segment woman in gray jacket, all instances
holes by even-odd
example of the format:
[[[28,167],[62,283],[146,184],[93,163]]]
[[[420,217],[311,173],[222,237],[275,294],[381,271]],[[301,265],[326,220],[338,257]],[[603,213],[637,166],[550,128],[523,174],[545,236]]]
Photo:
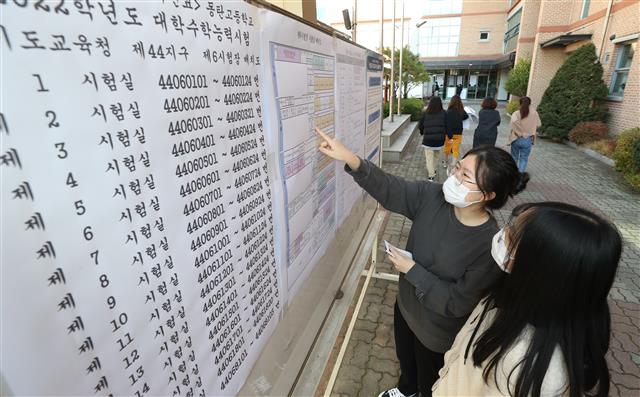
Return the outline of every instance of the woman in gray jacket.
[[[444,352],[450,348],[456,335],[479,300],[502,274],[490,255],[491,237],[499,230],[491,211],[502,207],[510,197],[522,190],[528,181],[528,175],[519,173],[516,165],[510,154],[499,148],[487,147],[471,150],[455,166],[444,184],[421,181],[408,181],[386,173],[370,162],[359,158],[338,141],[317,129],[322,141],[319,150],[334,159],[345,162],[345,169],[359,185],[387,209],[404,215],[413,221],[406,248],[413,256],[412,260],[393,248],[390,259],[400,273],[398,298],[394,310],[394,330],[397,354],[401,369],[401,375],[397,387],[380,393],[382,397],[412,396],[419,392],[424,396],[430,396],[432,386],[444,361]]]

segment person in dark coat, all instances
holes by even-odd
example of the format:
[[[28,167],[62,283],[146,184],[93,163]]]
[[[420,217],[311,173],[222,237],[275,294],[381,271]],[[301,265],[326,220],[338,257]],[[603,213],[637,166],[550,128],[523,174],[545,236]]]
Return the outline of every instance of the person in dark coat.
[[[468,119],[469,115],[465,112],[463,104],[459,95],[454,95],[451,99],[446,112],[446,122],[447,128],[444,149],[444,165],[453,165],[459,159],[459,150],[462,139],[463,127],[463,120]]]
[[[443,146],[445,141],[446,127],[446,113],[443,108],[441,98],[437,96],[433,96],[429,101],[429,103],[419,122],[418,127],[420,134],[423,135],[422,144],[425,150],[426,164],[428,180],[433,181],[436,175],[436,153],[439,153]]]
[[[482,108],[478,115],[478,125],[475,130],[473,142],[473,148],[483,145],[490,145],[495,146],[497,138],[497,128],[501,121],[500,113],[496,110],[497,102],[492,98],[485,98],[481,105]]]

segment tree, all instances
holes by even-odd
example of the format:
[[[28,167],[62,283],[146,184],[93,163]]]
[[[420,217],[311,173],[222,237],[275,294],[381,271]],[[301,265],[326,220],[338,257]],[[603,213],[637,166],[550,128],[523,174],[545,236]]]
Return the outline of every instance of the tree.
[[[579,48],[570,55],[556,73],[546,90],[538,107],[538,111],[542,122],[541,134],[557,139],[567,138],[569,132],[578,122],[587,121],[601,121],[605,119],[607,110],[599,102],[607,96],[608,90],[602,79],[603,69],[597,58],[594,45],[590,43]]]
[[[521,59],[509,73],[506,81],[505,86],[506,90],[511,94],[521,97],[526,96],[531,65],[531,59]]]
[[[425,82],[429,81],[429,76],[418,56],[410,51],[409,47],[405,46],[403,49],[403,63],[402,67],[403,71],[402,78],[402,97],[407,98],[409,91]],[[395,60],[394,81],[395,79],[394,96],[397,97],[396,93],[399,73],[400,55],[400,49],[395,49]],[[383,55],[390,59],[391,55],[391,51],[387,46],[383,51]],[[385,78],[390,80],[390,70],[386,69],[385,72]]]

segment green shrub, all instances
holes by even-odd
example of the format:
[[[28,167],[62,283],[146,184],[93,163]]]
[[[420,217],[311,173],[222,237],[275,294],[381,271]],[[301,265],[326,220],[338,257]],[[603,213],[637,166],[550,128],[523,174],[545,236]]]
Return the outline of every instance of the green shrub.
[[[635,141],[632,152],[632,161],[635,168],[635,169],[640,170],[640,139],[639,139]]]
[[[608,92],[607,87],[602,79],[603,71],[602,66],[599,62],[593,44],[589,43],[579,48],[570,55],[558,70],[547,88],[537,109],[542,122],[541,134],[556,139],[565,139],[570,131],[578,122],[589,121],[603,121],[606,116],[606,109],[597,102],[606,98]]]
[[[418,98],[409,98],[401,100],[401,114],[411,114],[411,121],[418,121],[422,115],[423,107],[424,109],[424,104],[422,100]]]
[[[640,173],[635,173],[637,174],[628,174],[624,176],[625,181],[635,190],[640,192]]]
[[[516,95],[521,97],[526,96],[531,65],[531,59],[521,59],[509,73],[507,79],[505,83],[505,89],[511,94]]]
[[[625,181],[633,188],[638,191],[640,191],[640,127],[630,129],[626,130],[621,133],[618,138],[615,152],[614,153],[615,168],[623,173]]]
[[[573,128],[569,134],[569,140],[579,145],[583,145],[601,140],[607,137],[608,133],[608,128],[606,124],[597,120],[596,122],[580,122]]]
[[[594,142],[585,144],[585,148],[586,147],[595,151],[611,159],[612,159],[615,151],[616,145],[616,139],[603,139]]]
[[[640,127],[633,128],[623,131],[618,137],[614,158],[616,169],[624,173],[632,173],[635,169],[637,172],[640,168],[635,167],[633,157],[635,144],[640,140]]]
[[[411,114],[411,121],[418,121],[422,114],[424,107],[424,103],[421,99],[417,98],[407,98],[401,100],[400,105],[401,114]],[[383,106],[383,114],[386,119],[389,115],[389,102],[385,102]],[[394,114],[397,114],[397,103],[394,98]]]
[[[514,112],[519,109],[520,103],[519,105],[519,100],[511,100],[506,106],[506,112],[511,115]]]

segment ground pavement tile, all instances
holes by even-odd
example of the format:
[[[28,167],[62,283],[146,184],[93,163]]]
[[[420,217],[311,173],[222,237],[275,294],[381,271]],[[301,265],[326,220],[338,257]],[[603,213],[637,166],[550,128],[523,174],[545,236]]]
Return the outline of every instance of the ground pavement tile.
[[[640,196],[628,188],[619,174],[609,166],[565,145],[539,139],[533,149],[527,170],[532,176],[526,190],[509,201],[505,207],[493,213],[501,225],[509,218],[511,210],[518,204],[537,201],[560,201],[582,206],[599,214],[614,222],[623,237],[624,245],[621,263],[609,299],[612,316],[612,337],[608,359],[611,371],[611,396],[640,396]],[[357,370],[350,364],[342,364],[332,395],[371,396],[396,385],[399,368],[394,352],[393,325],[393,306],[397,292],[397,282],[372,278],[365,299],[366,304],[361,309],[349,345],[352,356],[366,353],[369,360],[359,357],[358,363],[364,362]],[[385,171],[412,181],[426,179],[424,152],[418,135],[412,140],[408,155],[400,162],[382,164]],[[389,214],[379,238],[386,239],[402,248],[406,245],[412,221],[398,214]],[[381,272],[397,274],[388,260],[380,243],[376,269]],[[497,146],[507,149],[508,118],[503,115]],[[462,154],[471,148],[472,133],[465,130],[461,150]],[[440,167],[438,180],[444,181],[444,169]],[[372,309],[376,304],[380,305],[380,310]],[[370,322],[377,316],[377,323]]]

